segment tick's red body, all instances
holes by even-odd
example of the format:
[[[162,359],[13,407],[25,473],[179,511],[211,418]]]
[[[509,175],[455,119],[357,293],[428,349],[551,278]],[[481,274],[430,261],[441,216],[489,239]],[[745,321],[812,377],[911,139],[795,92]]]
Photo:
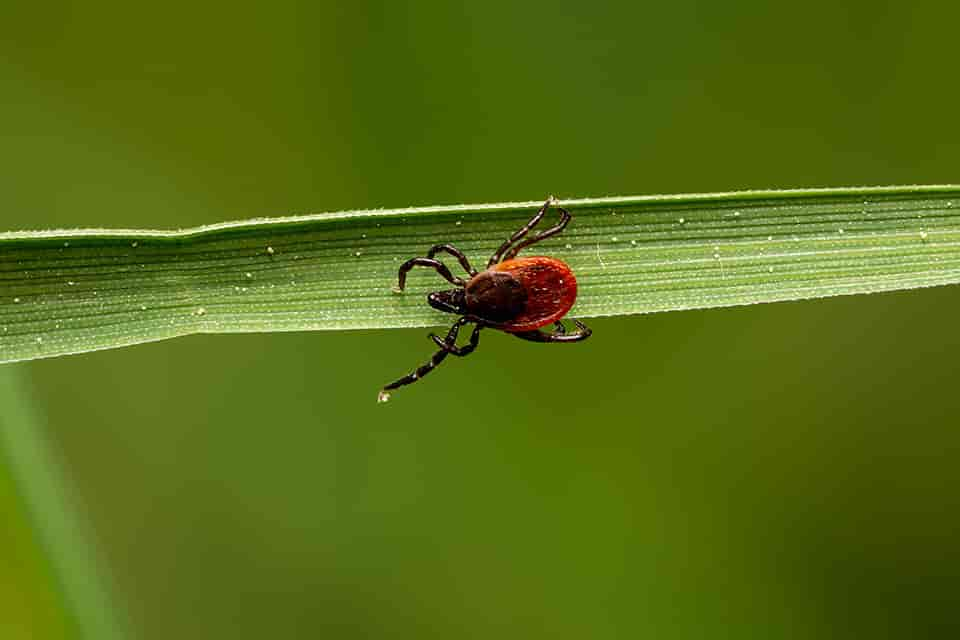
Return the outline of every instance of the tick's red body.
[[[397,291],[404,291],[407,273],[415,266],[430,267],[458,288],[430,293],[427,298],[429,305],[440,311],[460,315],[444,339],[430,333],[430,337],[440,349],[429,362],[408,375],[384,387],[377,398],[382,402],[389,398],[388,391],[415,382],[431,371],[449,355],[465,356],[473,352],[479,342],[479,332],[484,328],[498,329],[528,341],[547,343],[579,342],[591,336],[591,330],[575,319],[576,331],[569,332],[560,321],[573,306],[577,295],[577,283],[571,268],[560,260],[542,256],[516,258],[522,249],[562,232],[571,219],[569,212],[559,207],[560,220],[558,224],[531,237],[525,237],[541,220],[555,200],[550,197],[529,222],[512,235],[491,257],[484,272],[475,270],[461,251],[449,244],[434,245],[424,257],[411,258],[399,268]],[[452,255],[471,277],[467,280],[454,276],[445,264],[433,257],[440,252]],[[469,343],[463,346],[456,345],[459,329],[468,324],[474,324]],[[541,330],[549,324],[555,325],[552,333]]]
[[[577,284],[575,276],[567,264],[557,259],[541,256],[507,260],[493,266],[489,271],[507,273],[520,283],[526,295],[526,303],[522,311],[498,328],[511,333],[531,331],[549,325],[565,316],[575,303],[577,292]]]

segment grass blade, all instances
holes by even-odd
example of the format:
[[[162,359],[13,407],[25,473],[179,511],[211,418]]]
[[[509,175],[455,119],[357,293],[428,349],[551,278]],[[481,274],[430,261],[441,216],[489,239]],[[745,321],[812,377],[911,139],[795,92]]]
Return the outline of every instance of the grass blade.
[[[391,293],[399,263],[438,242],[456,243],[479,265],[541,202],[334,213],[232,223],[175,232],[97,230],[0,233],[0,363],[122,346],[194,333],[410,327],[442,324],[449,319],[425,306],[422,293],[445,287],[433,273],[411,273],[406,296]],[[565,233],[540,245],[532,253],[548,253],[569,262],[578,275],[581,294],[573,313],[580,318],[759,303],[960,283],[960,186],[907,186],[563,200],[575,218]]]
[[[129,637],[126,616],[113,600],[107,587],[110,581],[103,569],[90,538],[86,523],[73,504],[59,464],[55,461],[44,434],[40,417],[32,406],[18,369],[9,367],[0,371],[0,404],[4,409],[0,418],[0,464],[8,466],[28,514],[37,539],[52,569],[72,635],[93,640],[109,640]],[[38,629],[45,624],[54,626],[56,621],[37,622]]]

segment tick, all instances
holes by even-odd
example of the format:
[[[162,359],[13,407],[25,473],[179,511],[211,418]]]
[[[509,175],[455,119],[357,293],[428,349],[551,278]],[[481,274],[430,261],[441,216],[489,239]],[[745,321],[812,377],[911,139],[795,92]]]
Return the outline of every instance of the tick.
[[[554,343],[579,342],[591,336],[591,330],[575,319],[576,331],[568,333],[561,321],[574,304],[577,292],[577,282],[570,267],[558,259],[542,256],[517,258],[521,250],[562,232],[573,217],[568,211],[555,205],[557,201],[551,196],[529,221],[506,240],[489,259],[485,270],[478,272],[460,250],[449,244],[439,244],[432,247],[425,257],[414,257],[399,267],[397,290],[404,291],[407,273],[416,266],[430,267],[457,288],[430,293],[427,297],[428,304],[437,310],[461,316],[451,327],[444,339],[432,333],[428,336],[440,348],[430,360],[411,373],[383,387],[378,396],[379,403],[387,401],[391,390],[413,383],[429,373],[449,355],[463,357],[473,352],[478,345],[480,331],[485,328],[497,329],[531,342]],[[454,257],[470,276],[465,280],[452,274],[448,267],[433,256],[445,252]],[[526,237],[541,221],[552,206],[560,213],[560,219],[557,224],[530,237]],[[459,330],[469,324],[474,324],[468,343],[462,346],[456,344]],[[540,329],[551,323],[554,328],[550,333]]]

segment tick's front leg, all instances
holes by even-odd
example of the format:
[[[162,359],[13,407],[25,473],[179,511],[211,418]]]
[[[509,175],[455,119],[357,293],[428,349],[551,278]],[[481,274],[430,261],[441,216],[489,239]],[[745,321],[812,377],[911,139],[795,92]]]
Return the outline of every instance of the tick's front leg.
[[[445,252],[456,258],[466,272],[473,276],[477,275],[477,271],[473,268],[465,254],[457,248],[449,244],[439,244],[432,247],[427,254],[427,258],[433,258],[438,253]]]
[[[443,350],[452,355],[459,356],[466,356],[473,352],[477,346],[479,341],[479,332],[483,327],[479,323],[475,326],[471,334],[468,344],[462,347],[456,346],[456,338],[457,332],[461,326],[465,325],[469,321],[465,319],[461,319],[454,326],[448,334],[445,340],[431,333],[430,338]]]
[[[459,287],[463,287],[465,283],[461,278],[454,276],[442,262],[433,258],[417,257],[409,260],[400,266],[398,273],[398,282],[397,291],[402,292],[405,288],[405,284],[407,273],[416,266],[423,266],[433,268],[443,277],[451,283]]]

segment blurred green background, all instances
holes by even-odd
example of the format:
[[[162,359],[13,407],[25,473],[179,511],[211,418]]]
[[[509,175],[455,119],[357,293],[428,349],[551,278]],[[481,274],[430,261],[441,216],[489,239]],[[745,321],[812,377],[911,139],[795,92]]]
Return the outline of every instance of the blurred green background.
[[[960,451],[956,288],[591,322],[596,336],[586,345],[555,349],[489,333],[472,359],[452,363],[382,407],[373,402],[377,389],[425,359],[432,350],[423,330],[202,337],[5,367],[24,387],[110,579],[115,611],[142,638],[258,637],[883,638],[953,637],[960,627]],[[958,182],[956,34],[960,4],[855,2],[487,3],[29,3],[5,3],[0,29],[0,229],[94,226],[174,228],[231,219],[356,208],[755,188]],[[58,601],[56,581],[8,470],[0,468],[0,625],[4,638],[66,637],[75,632]]]

